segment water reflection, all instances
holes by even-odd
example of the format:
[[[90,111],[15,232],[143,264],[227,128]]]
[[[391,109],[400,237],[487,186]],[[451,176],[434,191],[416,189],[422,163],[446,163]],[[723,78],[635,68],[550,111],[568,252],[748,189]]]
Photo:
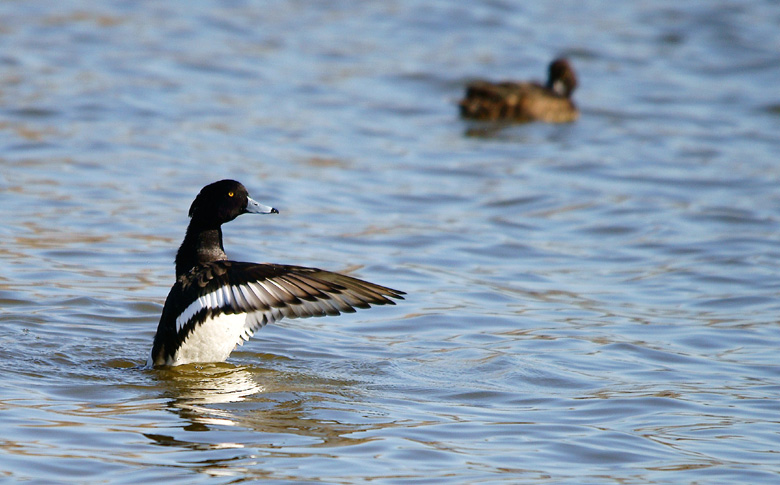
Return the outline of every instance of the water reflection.
[[[264,388],[258,383],[250,372],[248,367],[235,365],[227,363],[215,363],[213,364],[197,364],[185,365],[156,371],[159,382],[174,399],[178,403],[190,405],[237,402],[252,394],[262,392]]]
[[[318,377],[306,374],[224,363],[187,365],[153,371],[164,397],[169,400],[167,408],[185,421],[181,428],[185,431],[218,431],[222,427],[228,426],[252,431],[259,441],[254,446],[273,447],[282,442],[302,442],[310,446],[343,446],[369,442],[370,438],[353,438],[354,433],[394,426],[372,410],[361,409],[359,396],[348,388],[353,384],[343,380]],[[234,448],[243,446],[230,441],[206,443],[191,441],[160,434],[143,434],[159,445],[204,448]]]
[[[207,404],[232,403],[243,401],[249,396],[262,392],[265,388],[258,383],[247,367],[225,363],[188,365],[155,371],[160,386],[166,398],[170,398],[169,407],[182,417],[191,423],[189,429],[206,430],[209,425],[222,425],[233,426],[237,424],[234,415],[229,411],[206,406]]]

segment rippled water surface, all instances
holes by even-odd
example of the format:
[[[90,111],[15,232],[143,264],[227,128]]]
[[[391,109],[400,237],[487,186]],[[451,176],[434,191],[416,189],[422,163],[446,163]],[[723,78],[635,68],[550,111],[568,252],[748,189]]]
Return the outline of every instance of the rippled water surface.
[[[683,483],[777,483],[780,478],[780,325],[780,164],[780,6],[775,2],[462,2],[401,0],[386,2],[0,2],[0,403],[0,472],[5,479],[42,481],[229,483],[255,479],[334,482]],[[351,274],[408,292],[401,304],[334,318],[282,322],[264,329],[223,364],[152,370],[143,367],[173,274],[173,257],[187,225],[187,208],[202,185],[228,176],[242,181],[255,199],[281,209],[278,216],[245,216],[225,226],[225,246],[232,259],[310,265]],[[580,77],[581,120],[567,125],[483,125],[458,120],[456,103],[471,78],[542,78],[551,58],[569,56]]]

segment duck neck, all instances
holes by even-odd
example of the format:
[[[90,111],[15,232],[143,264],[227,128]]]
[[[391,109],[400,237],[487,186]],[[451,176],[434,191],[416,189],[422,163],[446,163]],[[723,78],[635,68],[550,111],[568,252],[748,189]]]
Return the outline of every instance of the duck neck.
[[[190,221],[184,240],[177,253],[176,260],[176,275],[177,279],[189,272],[192,268],[200,264],[227,259],[223,244],[221,227],[202,227],[194,221]]]

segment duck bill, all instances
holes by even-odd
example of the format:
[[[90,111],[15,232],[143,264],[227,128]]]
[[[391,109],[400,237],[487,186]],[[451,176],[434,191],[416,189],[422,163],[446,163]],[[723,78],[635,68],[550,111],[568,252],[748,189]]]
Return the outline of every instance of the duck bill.
[[[262,214],[270,214],[279,213],[279,211],[275,208],[261,204],[251,198],[247,198],[247,205],[245,209],[245,213]]]

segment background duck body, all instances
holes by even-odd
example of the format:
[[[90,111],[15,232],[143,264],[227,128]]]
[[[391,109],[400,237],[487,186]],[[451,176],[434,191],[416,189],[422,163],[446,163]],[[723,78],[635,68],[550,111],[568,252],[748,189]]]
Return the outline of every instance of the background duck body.
[[[494,82],[479,80],[468,84],[465,97],[459,102],[460,114],[465,118],[490,121],[497,121],[501,120],[521,122],[540,121],[552,123],[562,123],[575,121],[579,116],[579,111],[570,97],[577,85],[576,75],[566,59],[557,59],[550,64],[548,81],[545,86],[535,82],[516,82],[512,81]]]

